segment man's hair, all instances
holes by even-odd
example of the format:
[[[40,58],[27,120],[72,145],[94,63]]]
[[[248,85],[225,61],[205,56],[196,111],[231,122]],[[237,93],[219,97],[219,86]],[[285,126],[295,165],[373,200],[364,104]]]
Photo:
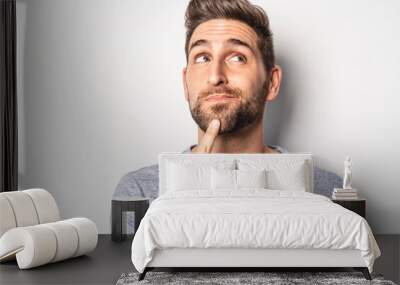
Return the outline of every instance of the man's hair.
[[[238,20],[247,24],[255,31],[258,37],[257,44],[263,58],[265,68],[268,74],[274,66],[275,60],[273,45],[272,34],[270,30],[268,17],[264,10],[260,7],[252,4],[246,0],[191,0],[187,8],[185,15],[186,38],[185,47],[186,59],[188,62],[189,50],[189,42],[193,33],[197,26],[209,20],[216,19],[227,19]]]

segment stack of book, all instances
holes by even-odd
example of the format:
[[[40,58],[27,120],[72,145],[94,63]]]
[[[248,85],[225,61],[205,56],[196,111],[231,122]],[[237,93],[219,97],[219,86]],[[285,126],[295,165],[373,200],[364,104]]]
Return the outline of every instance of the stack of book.
[[[349,200],[358,199],[358,197],[357,190],[353,188],[351,189],[334,188],[334,190],[332,196],[333,199],[342,200]]]

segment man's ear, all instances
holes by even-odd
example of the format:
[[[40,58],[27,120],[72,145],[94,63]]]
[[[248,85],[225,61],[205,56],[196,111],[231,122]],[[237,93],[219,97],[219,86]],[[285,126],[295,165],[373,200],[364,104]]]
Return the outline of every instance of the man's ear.
[[[275,65],[271,71],[270,78],[269,86],[267,90],[267,94],[266,101],[273,101],[278,95],[282,78],[282,70],[280,66],[279,65]]]
[[[189,102],[188,93],[188,89],[186,81],[186,67],[184,67],[182,71],[182,76],[184,91],[185,98],[187,102]]]

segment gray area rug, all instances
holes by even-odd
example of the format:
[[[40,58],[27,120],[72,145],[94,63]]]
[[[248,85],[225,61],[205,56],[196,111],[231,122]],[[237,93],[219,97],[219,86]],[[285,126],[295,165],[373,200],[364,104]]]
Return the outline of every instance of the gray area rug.
[[[381,274],[371,274],[372,281],[366,280],[361,272],[163,272],[151,271],[146,274],[145,279],[138,281],[139,273],[125,273],[121,275],[116,284],[117,285],[150,284],[155,284],[159,285],[168,284],[176,285],[191,284],[221,284],[225,285],[238,284],[271,284],[275,285],[280,284],[284,285],[299,284],[325,284],[334,285],[359,284],[364,284],[395,285],[393,281],[385,280]]]

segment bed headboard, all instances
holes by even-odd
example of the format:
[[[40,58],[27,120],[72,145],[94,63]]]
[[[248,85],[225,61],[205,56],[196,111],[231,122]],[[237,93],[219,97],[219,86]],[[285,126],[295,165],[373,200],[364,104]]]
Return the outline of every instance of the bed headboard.
[[[308,170],[306,174],[308,181],[309,188],[305,190],[308,192],[313,192],[314,179],[313,174],[313,166],[314,168],[313,158],[311,153],[293,153],[273,154],[251,153],[229,154],[231,153],[192,153],[170,152],[164,152],[159,154],[158,158],[159,166],[159,196],[167,191],[167,166],[170,161],[175,162],[180,162],[188,160],[192,163],[214,162],[218,163],[220,161],[231,161],[236,163],[241,159],[260,161],[267,163],[272,163],[277,160],[287,162],[287,163],[301,161],[305,162]]]

